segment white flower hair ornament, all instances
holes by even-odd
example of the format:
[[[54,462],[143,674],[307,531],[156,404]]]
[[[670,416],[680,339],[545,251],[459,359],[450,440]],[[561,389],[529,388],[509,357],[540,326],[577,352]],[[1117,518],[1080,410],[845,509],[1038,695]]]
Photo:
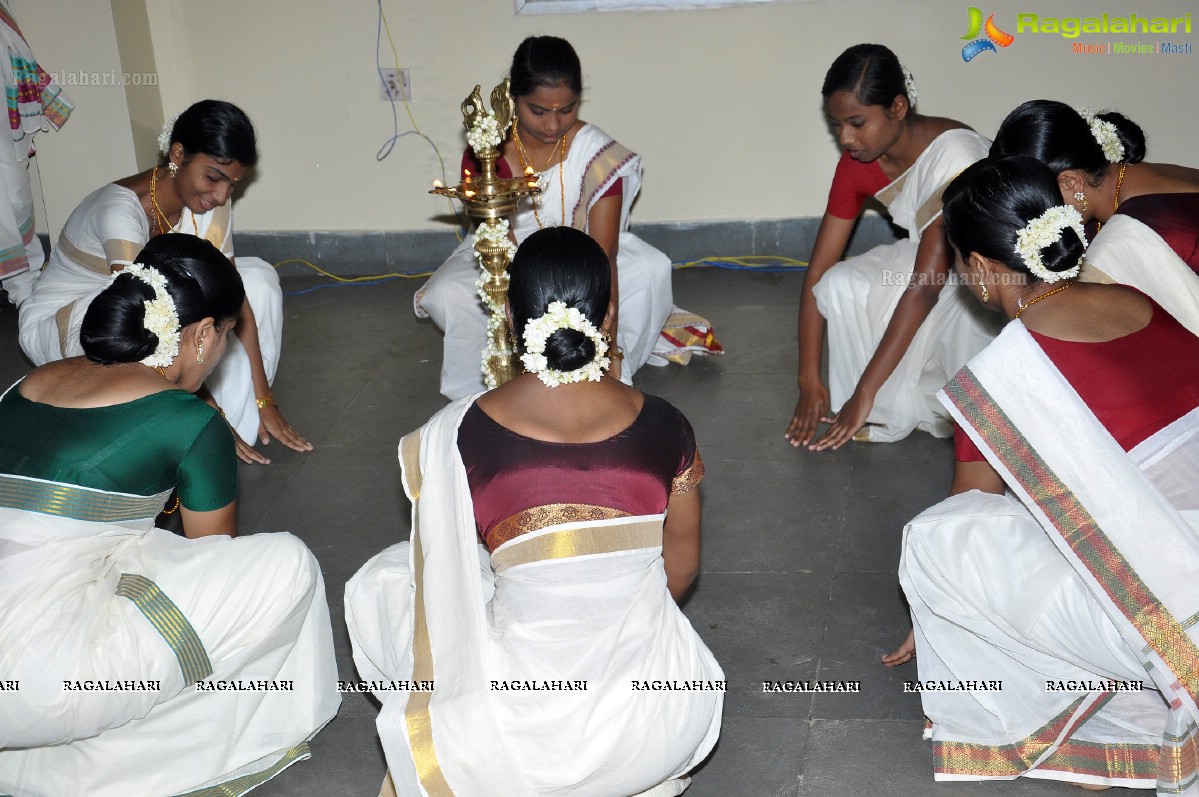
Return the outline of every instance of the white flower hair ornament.
[[[534,374],[548,387],[586,381],[599,382],[604,372],[610,365],[610,360],[607,356],[608,345],[599,331],[576,307],[567,307],[563,301],[550,302],[545,314],[539,318],[528,321],[523,332],[523,338],[526,353],[519,357],[526,370]],[[545,353],[547,338],[559,329],[571,329],[579,331],[592,341],[595,347],[595,356],[591,361],[572,371],[560,371],[549,367]]]
[[[125,267],[111,278],[107,285],[111,285],[121,274],[127,274],[150,286],[154,292],[154,299],[144,301],[144,328],[157,336],[158,343],[153,353],[139,362],[150,367],[169,367],[179,353],[180,335],[181,330],[176,306],[166,287],[166,280],[160,272],[153,268],[137,263]]]
[[[167,156],[169,152],[175,125],[178,119],[179,115],[178,113],[165,121],[157,140],[160,152],[163,156]]]
[[[1064,230],[1068,228],[1073,230],[1084,245],[1086,241],[1082,216],[1073,206],[1054,206],[1038,217],[1030,221],[1018,232],[1015,250],[1033,275],[1044,282],[1051,283],[1076,277],[1080,272],[1083,261],[1081,257],[1076,265],[1069,269],[1057,272],[1049,270],[1042,259],[1042,249],[1061,240]]]
[[[1125,156],[1125,148],[1119,137],[1117,129],[1113,123],[1098,118],[1086,107],[1081,107],[1076,110],[1089,127],[1092,135],[1101,148],[1107,161],[1111,163],[1121,163]]]
[[[905,92],[909,101],[909,106],[914,109],[917,102],[917,90],[913,74],[907,67],[901,64],[900,67],[904,76]]]

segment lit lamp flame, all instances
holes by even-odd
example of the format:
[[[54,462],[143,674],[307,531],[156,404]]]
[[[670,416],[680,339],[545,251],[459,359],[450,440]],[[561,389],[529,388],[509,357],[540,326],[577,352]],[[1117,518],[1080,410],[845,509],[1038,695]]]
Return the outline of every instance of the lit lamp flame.
[[[464,182],[468,184],[472,182],[471,177],[471,173],[468,169],[464,169]]]
[[[525,176],[531,176],[535,173],[533,168],[527,165],[524,171]]]
[[[435,188],[439,188],[443,187],[443,186],[442,182],[438,179],[435,178],[433,182],[433,187]]]
[[[474,197],[476,194],[476,192],[471,190],[464,190],[464,195],[469,198],[470,197]]]

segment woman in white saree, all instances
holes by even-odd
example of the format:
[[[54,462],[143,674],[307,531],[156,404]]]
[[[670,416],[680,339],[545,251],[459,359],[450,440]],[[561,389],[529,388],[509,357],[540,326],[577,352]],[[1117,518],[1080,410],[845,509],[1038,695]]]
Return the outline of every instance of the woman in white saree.
[[[1060,101],[1030,100],[1012,111],[1001,125],[991,149],[991,156],[1029,155],[1043,162],[1056,174],[1063,200],[1078,209],[1092,234],[1081,281],[1113,282],[1133,286],[1154,300],[1190,330],[1199,335],[1199,170],[1173,164],[1145,162],[1147,138],[1139,125],[1118,112],[1075,109]]]
[[[629,213],[641,186],[643,160],[596,126],[578,118],[582,89],[581,64],[572,46],[562,38],[545,36],[527,38],[515,52],[509,78],[517,112],[510,137],[503,142],[497,168],[502,176],[520,175],[528,166],[540,173],[541,195],[523,200],[510,220],[513,237],[518,244],[538,229],[555,226],[570,226],[588,233],[604,248],[612,264],[612,288],[615,311],[607,330],[617,343],[613,373],[630,385],[633,374],[649,360],[672,310],[671,265],[667,256],[629,232]],[[486,315],[475,288],[481,271],[472,250],[475,235],[469,234],[414,297],[415,311],[419,317],[431,317],[445,332],[440,392],[451,400],[484,390],[480,360],[486,341]],[[478,174],[478,170],[468,149],[463,167]]]
[[[609,301],[608,261],[599,245],[580,231],[558,227],[534,233],[519,248],[511,268],[510,309],[528,372],[484,395],[455,401],[400,443],[404,487],[413,503],[412,538],[377,555],[346,586],[346,613],[358,669],[384,704],[377,723],[395,790],[401,795],[675,795],[687,788],[687,773],[707,756],[719,734],[724,685],[721,669],[674,602],[688,590],[699,569],[699,499],[695,488],[703,469],[688,423],[676,409],[605,376],[607,345],[599,332]]]
[[[94,299],[80,326],[85,356],[60,360],[34,370],[0,398],[0,674],[0,794],[22,797],[243,794],[309,754],[306,741],[335,715],[339,703],[332,638],[319,565],[302,542],[286,533],[236,537],[236,464],[232,435],[218,413],[192,394],[221,359],[245,294],[235,269],[215,247],[192,236],[160,236]],[[180,513],[185,538],[152,526],[174,487],[179,497],[166,511]]]
[[[254,128],[242,109],[224,101],[203,100],[187,108],[159,137],[163,161],[149,170],[103,186],[85,198],[69,216],[49,260],[35,282],[32,295],[20,304],[19,337],[22,350],[37,365],[81,354],[79,327],[91,300],[104,287],[111,275],[130,263],[148,240],[160,234],[185,233],[207,240],[234,260],[231,193],[258,160]],[[279,361],[282,338],[282,295],[276,270],[259,258],[239,257],[234,261],[246,290],[246,300],[229,343],[229,353],[203,386],[201,394],[223,413],[236,435],[239,456],[243,461],[266,463],[270,460],[252,448],[255,441],[266,443],[273,437],[296,451],[311,451],[311,445],[286,422],[270,389]]]
[[[839,447],[852,439],[891,443],[918,429],[945,438],[952,428],[934,393],[970,358],[992,339],[996,329],[951,277],[951,258],[940,220],[940,191],[955,174],[987,154],[988,140],[955,120],[916,113],[914,81],[888,47],[860,43],[843,52],[829,69],[822,87],[824,110],[840,146],[844,148],[813,249],[799,305],[799,399],[785,435],[792,445],[819,450]],[[886,206],[896,224],[909,230],[909,237],[840,262],[866,201],[873,196]],[[829,383],[826,388],[821,372],[825,326],[828,330]],[[831,425],[822,435],[817,432],[822,421]]]
[[[1194,577],[1199,570],[1199,507],[1194,486],[1199,475],[1199,340],[1148,298],[1126,287],[1077,282],[1085,239],[1079,212],[1061,204],[1053,173],[1029,157],[976,164],[945,191],[946,226],[962,273],[978,298],[1013,319],[994,343],[967,364],[940,395],[961,429],[952,497],[916,517],[905,530],[900,579],[911,605],[923,702],[938,780],[1036,777],[1069,781],[1095,787],[1155,788],[1158,794],[1198,794],[1199,596]]]

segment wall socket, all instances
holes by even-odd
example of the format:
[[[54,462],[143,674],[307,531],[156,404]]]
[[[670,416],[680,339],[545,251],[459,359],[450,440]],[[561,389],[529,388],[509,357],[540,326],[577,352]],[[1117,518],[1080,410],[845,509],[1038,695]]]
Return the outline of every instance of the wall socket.
[[[379,85],[380,99],[387,101],[410,101],[412,97],[409,70],[405,69],[383,69],[379,70],[381,80]]]

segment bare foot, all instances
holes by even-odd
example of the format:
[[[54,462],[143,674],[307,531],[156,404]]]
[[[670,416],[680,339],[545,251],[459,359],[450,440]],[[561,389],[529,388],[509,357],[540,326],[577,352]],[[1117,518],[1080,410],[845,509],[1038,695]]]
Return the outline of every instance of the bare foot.
[[[1111,785],[1100,785],[1076,783],[1071,783],[1070,785],[1085,789],[1083,790],[1096,791],[1107,790],[1113,788]]]
[[[916,649],[914,639],[914,631],[909,631],[908,635],[898,648],[892,652],[883,656],[881,661],[889,667],[893,667],[905,664],[916,657]]]

